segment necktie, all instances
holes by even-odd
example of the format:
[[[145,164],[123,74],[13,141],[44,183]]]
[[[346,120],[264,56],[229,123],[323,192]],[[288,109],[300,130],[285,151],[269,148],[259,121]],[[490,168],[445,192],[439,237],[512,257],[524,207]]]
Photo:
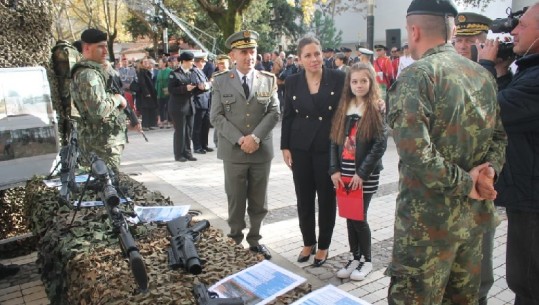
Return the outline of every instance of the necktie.
[[[249,87],[247,83],[246,82],[246,77],[245,75],[242,77],[243,81],[242,85],[246,98],[250,97],[249,96]]]

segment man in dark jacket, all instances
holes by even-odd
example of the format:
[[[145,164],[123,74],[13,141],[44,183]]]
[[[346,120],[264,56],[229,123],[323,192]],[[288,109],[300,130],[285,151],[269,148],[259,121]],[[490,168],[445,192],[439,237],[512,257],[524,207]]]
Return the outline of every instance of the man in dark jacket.
[[[211,96],[210,90],[211,86],[211,83],[204,72],[204,70],[206,63],[206,54],[201,54],[195,57],[192,75],[193,83],[197,85],[193,92],[193,98],[195,107],[195,111],[193,133],[193,144],[194,152],[200,154],[204,154],[207,152],[211,152],[214,150],[208,147],[208,135],[210,127],[209,113]]]
[[[506,275],[508,286],[516,295],[515,304],[539,304],[539,235],[539,81],[539,17],[539,3],[535,3],[521,17],[518,25],[511,33],[514,37],[514,52],[522,57],[516,61],[518,69],[512,80],[507,87],[499,91],[498,99],[502,121],[508,137],[508,145],[506,151],[506,161],[496,185],[498,196],[496,200],[497,205],[506,207],[508,221],[506,263]]]
[[[180,162],[193,161],[198,160],[192,156],[191,147],[191,141],[194,121],[193,118],[194,114],[193,93],[197,86],[192,80],[194,54],[188,51],[180,53],[179,60],[180,66],[170,74],[169,79],[168,89],[170,96],[168,107],[169,113],[174,125],[175,132],[174,133],[173,144],[175,160]]]

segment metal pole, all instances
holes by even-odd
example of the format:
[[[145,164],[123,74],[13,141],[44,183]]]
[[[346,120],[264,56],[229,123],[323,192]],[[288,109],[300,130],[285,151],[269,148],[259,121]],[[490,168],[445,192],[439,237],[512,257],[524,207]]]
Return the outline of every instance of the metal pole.
[[[368,0],[367,17],[367,47],[372,50],[374,45],[374,4],[375,0]],[[373,56],[371,56],[371,63],[373,59]]]
[[[168,29],[169,28],[165,27],[163,29],[163,37],[164,53],[169,53],[169,44]],[[167,16],[163,17],[166,18],[166,17]]]

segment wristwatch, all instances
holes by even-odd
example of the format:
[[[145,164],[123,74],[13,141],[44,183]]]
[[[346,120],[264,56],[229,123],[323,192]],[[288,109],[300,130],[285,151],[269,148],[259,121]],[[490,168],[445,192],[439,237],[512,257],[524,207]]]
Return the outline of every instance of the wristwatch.
[[[260,144],[260,137],[259,139],[256,135],[252,134],[249,136],[251,136],[256,143],[256,144]]]

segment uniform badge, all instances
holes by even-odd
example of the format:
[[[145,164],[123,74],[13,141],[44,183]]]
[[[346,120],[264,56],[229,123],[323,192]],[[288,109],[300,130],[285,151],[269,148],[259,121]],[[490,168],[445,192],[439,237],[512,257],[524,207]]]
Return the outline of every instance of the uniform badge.
[[[256,96],[259,97],[270,97],[271,95],[271,93],[269,92],[256,92]]]
[[[231,105],[227,104],[226,106],[225,104],[225,110],[228,112],[232,111],[231,110]]]
[[[466,20],[466,16],[461,14],[461,15],[458,16],[458,22],[461,23],[465,22]]]

